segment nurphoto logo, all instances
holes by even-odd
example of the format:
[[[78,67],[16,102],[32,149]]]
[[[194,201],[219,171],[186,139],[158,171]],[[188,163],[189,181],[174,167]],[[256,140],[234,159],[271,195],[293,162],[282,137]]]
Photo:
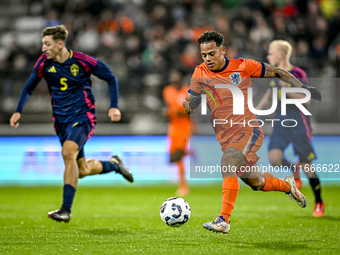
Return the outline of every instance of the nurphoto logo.
[[[200,82],[200,84],[207,87],[212,90],[214,94],[217,98],[219,102],[216,101],[213,95],[205,88],[201,88],[202,91],[206,92],[206,94],[201,94],[202,99],[201,102],[201,114],[206,116],[207,112],[207,94],[211,97],[215,105],[219,103],[222,105],[222,101],[216,89],[221,88],[230,90],[233,100],[233,115],[244,115],[244,95],[241,89],[234,85],[224,84],[216,84],[213,86],[209,86],[206,84]],[[281,115],[285,116],[287,113],[287,105],[295,105],[305,115],[311,116],[312,115],[306,108],[303,104],[307,102],[311,99],[311,94],[308,90],[303,88],[289,87],[281,87]],[[266,110],[259,110],[255,109],[253,102],[253,90],[250,86],[248,89],[248,96],[247,100],[249,109],[253,114],[262,116],[272,114],[276,110],[278,103],[278,95],[276,87],[272,88],[272,104],[270,108]],[[230,123],[231,127],[234,124],[239,124],[246,125],[246,121],[240,122],[233,122],[233,120],[221,119],[213,119],[213,126],[221,124],[225,124]],[[281,121],[281,125],[285,127],[294,127],[298,124],[296,120],[292,119],[286,119]],[[258,127],[264,125],[264,121],[260,119],[255,119],[253,120],[249,120],[247,124],[252,127]],[[287,93],[302,93],[306,96],[302,98],[287,98]],[[270,121],[273,127],[275,121],[280,121],[277,119],[266,119],[266,121]],[[258,121],[259,125],[254,126],[253,123]]]

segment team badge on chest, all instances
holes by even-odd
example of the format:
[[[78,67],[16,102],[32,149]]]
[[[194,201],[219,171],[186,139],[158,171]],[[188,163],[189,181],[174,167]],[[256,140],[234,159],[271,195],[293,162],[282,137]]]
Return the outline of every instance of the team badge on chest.
[[[77,76],[77,75],[79,72],[79,68],[77,64],[73,63],[70,68],[71,73],[75,76]]]
[[[236,72],[233,73],[229,76],[232,84],[233,84],[237,86],[242,82],[242,79],[240,73]]]

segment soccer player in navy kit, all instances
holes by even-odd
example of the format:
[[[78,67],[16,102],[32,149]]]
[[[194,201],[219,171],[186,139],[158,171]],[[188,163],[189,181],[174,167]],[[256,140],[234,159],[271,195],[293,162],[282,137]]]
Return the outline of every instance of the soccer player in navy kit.
[[[84,145],[94,132],[96,121],[95,102],[90,77],[92,74],[108,82],[111,96],[111,103],[108,115],[112,122],[118,122],[121,118],[121,114],[118,108],[118,83],[115,76],[103,62],[95,58],[85,54],[67,49],[65,43],[67,38],[68,32],[62,24],[58,26],[45,28],[42,33],[42,51],[44,52],[37,61],[34,67],[34,70],[21,93],[17,108],[10,119],[10,125],[15,128],[18,127],[22,109],[42,77],[47,81],[48,87],[51,97],[51,101],[53,109],[53,119],[56,132],[62,145],[62,155],[65,166],[64,176],[63,201],[61,208],[57,210],[49,212],[47,216],[54,220],[68,222],[71,218],[71,208],[76,190],[78,179],[89,175],[102,174],[114,171],[120,174],[129,182],[133,182],[133,177],[131,172],[123,164],[122,160],[118,156],[114,156],[108,161],[88,160],[87,162],[84,155]]]
[[[269,148],[269,159],[272,165],[277,166],[281,165],[290,168],[298,173],[300,165],[308,177],[315,196],[315,205],[313,215],[315,217],[322,217],[324,214],[324,207],[325,205],[321,197],[321,186],[320,181],[315,172],[310,171],[312,162],[316,157],[311,140],[311,132],[309,116],[304,115],[295,105],[287,105],[287,115],[283,116],[281,114],[281,105],[279,102],[275,114],[275,119],[279,119],[281,121],[275,123],[270,139]],[[273,65],[291,72],[294,76],[300,79],[306,85],[308,81],[305,71],[298,67],[291,65],[290,58],[292,50],[292,46],[287,41],[281,40],[276,40],[270,43],[267,59]],[[291,142],[293,146],[295,154],[299,156],[299,160],[300,164],[296,165],[289,162],[284,156],[284,151]],[[256,108],[260,110],[264,108],[271,100],[272,92],[270,87]],[[276,80],[271,80],[271,87],[278,87],[279,98],[280,100],[281,87],[289,87],[292,85]],[[294,127],[286,128],[276,123],[280,123],[284,119],[294,119],[298,124]],[[304,97],[304,94],[294,93],[287,93],[287,97],[294,98]],[[294,174],[297,179],[297,184],[298,186],[299,176]],[[287,120],[285,125],[290,125]]]

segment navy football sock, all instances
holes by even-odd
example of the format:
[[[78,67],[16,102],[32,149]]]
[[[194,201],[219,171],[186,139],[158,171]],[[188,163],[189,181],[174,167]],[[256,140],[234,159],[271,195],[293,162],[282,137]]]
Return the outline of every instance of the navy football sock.
[[[290,162],[284,158],[282,158],[281,165],[283,167],[287,167],[294,173],[294,177],[296,177],[295,174],[295,172],[299,173],[299,168],[298,170],[297,165]],[[298,174],[297,176],[299,176]]]
[[[62,208],[66,209],[67,211],[71,212],[71,209],[72,205],[76,190],[76,188],[68,184],[65,184],[63,188],[63,201]]]
[[[293,168],[294,164],[293,164],[285,159],[286,158],[282,158],[281,165],[283,167]]]
[[[118,166],[117,164],[113,164],[108,161],[99,161],[102,163],[103,167],[103,169],[101,173],[99,174],[103,174],[108,173],[113,171],[117,171],[119,167]]]
[[[322,202],[321,195],[321,188],[320,181],[317,175],[316,176],[315,172],[311,178],[309,178],[310,184],[314,193],[315,197],[315,201],[316,203],[320,203]]]

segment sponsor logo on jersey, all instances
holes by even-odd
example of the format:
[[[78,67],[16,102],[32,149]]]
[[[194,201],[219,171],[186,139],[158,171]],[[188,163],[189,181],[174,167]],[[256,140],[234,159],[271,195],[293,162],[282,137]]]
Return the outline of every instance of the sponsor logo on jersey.
[[[316,158],[315,154],[312,152],[308,155],[307,159],[311,161],[312,160]]]
[[[56,73],[57,72],[55,67],[53,66],[47,71],[51,73]]]

